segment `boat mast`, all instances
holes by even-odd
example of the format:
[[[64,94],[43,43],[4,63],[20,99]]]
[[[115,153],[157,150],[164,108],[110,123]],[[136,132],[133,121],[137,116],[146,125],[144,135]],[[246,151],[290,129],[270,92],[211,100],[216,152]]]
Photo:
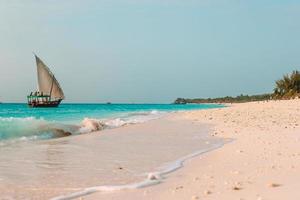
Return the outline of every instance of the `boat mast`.
[[[51,98],[51,97],[53,86],[54,79],[54,75],[53,74],[52,81],[50,92],[50,100]]]

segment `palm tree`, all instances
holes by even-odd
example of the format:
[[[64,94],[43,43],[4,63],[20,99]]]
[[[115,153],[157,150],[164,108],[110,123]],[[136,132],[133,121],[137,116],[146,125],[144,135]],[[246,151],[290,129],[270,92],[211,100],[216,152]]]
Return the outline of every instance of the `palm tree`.
[[[290,77],[291,81],[291,84],[294,89],[297,93],[300,93],[300,73],[296,70],[297,71],[293,71]]]
[[[296,70],[292,72],[291,75],[284,75],[282,79],[276,81],[276,84],[274,90],[274,97],[277,98],[291,98],[297,96],[299,96],[300,92],[300,75],[299,71]]]
[[[276,82],[276,86],[274,90],[274,93],[280,96],[282,96],[285,92],[285,85],[283,80],[281,79],[282,80],[277,80]]]

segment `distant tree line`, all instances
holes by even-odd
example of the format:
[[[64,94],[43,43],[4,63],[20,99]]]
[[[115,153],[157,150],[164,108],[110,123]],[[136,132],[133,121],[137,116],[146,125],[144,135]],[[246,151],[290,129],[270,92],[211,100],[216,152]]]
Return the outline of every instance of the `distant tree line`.
[[[173,102],[176,104],[199,103],[240,103],[244,102],[257,101],[268,100],[270,99],[272,95],[270,94],[252,95],[245,95],[241,94],[241,95],[234,97],[229,96],[216,98],[200,98],[192,99],[178,98]]]
[[[234,97],[229,96],[216,98],[198,98],[194,99],[178,98],[173,102],[176,104],[199,103],[239,103],[255,101],[260,101],[274,99],[288,99],[300,97],[300,75],[299,71],[295,70],[290,74],[284,75],[282,79],[276,81],[275,84],[274,92],[269,94],[269,93],[265,94],[255,95],[244,95],[242,94],[238,96]]]

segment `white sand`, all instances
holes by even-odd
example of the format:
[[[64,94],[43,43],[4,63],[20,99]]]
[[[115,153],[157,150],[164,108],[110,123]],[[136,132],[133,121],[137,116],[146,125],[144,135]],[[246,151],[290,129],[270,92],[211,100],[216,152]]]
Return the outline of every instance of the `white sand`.
[[[139,189],[108,193],[95,193],[88,196],[82,197],[82,199],[99,199],[130,200],[134,199],[173,200],[198,199],[245,200],[249,199],[264,200],[300,199],[300,100],[292,100],[290,101],[277,101],[234,104],[229,107],[222,109],[205,110],[188,112],[179,115],[183,118],[192,120],[197,123],[208,123],[216,125],[213,132],[217,137],[234,138],[235,140],[221,148],[200,156],[190,161],[186,162],[185,167],[173,173],[161,184],[155,186]]]

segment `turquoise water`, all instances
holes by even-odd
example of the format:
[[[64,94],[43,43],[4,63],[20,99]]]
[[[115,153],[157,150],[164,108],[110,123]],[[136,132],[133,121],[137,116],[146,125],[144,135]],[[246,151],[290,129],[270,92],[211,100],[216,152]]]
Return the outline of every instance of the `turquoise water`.
[[[26,139],[48,139],[55,136],[54,132],[58,132],[60,136],[62,132],[67,132],[73,134],[78,134],[90,132],[104,128],[111,128],[130,123],[139,123],[160,117],[165,114],[170,112],[187,110],[204,109],[222,107],[222,105],[204,104],[189,104],[185,105],[163,104],[62,104],[57,108],[30,108],[25,104],[0,104],[0,140],[17,139],[25,140]]]

